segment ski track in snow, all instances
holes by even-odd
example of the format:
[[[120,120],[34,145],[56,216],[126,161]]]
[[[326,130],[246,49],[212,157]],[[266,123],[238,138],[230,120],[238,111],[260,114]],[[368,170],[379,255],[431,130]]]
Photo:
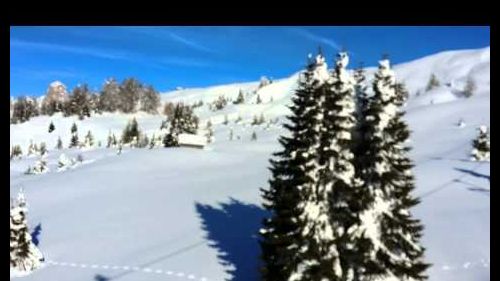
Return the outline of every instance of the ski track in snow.
[[[125,266],[111,265],[87,264],[83,263],[63,262],[49,260],[45,262],[45,266],[56,266],[77,268],[88,269],[103,269],[112,271],[119,270],[138,272],[150,274],[161,274],[176,277],[180,279],[196,280],[203,281],[211,281],[206,277],[199,277],[194,274],[180,271],[176,272],[176,271],[161,269],[154,269],[147,267],[130,266],[124,265]]]
[[[49,260],[46,262],[46,266],[57,266],[79,268],[86,269],[84,268],[98,269],[102,269],[114,271],[115,270],[121,270],[138,272],[150,274],[162,274],[175,277],[182,279],[205,281],[209,281],[210,279],[203,277],[197,277],[195,274],[182,272],[181,271],[177,272],[171,270],[157,269],[153,269],[148,267],[126,266],[116,266],[94,264],[88,265],[90,264],[81,263],[61,262]],[[462,264],[450,265],[434,266],[434,268],[438,268],[443,271],[469,270],[470,269],[479,267],[488,268],[490,264],[490,259],[483,259],[473,262],[469,261]]]

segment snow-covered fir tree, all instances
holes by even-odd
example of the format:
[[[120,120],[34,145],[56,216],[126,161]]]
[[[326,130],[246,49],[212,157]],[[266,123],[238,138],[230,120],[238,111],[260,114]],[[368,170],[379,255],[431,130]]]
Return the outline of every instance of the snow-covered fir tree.
[[[191,107],[178,103],[175,107],[172,117],[169,121],[169,130],[163,139],[163,143],[165,147],[170,147],[178,145],[178,135],[184,133],[193,134],[197,134],[199,119],[194,113]]]
[[[357,228],[359,204],[356,189],[359,184],[355,177],[354,158],[352,150],[352,134],[356,125],[355,90],[355,81],[346,68],[349,62],[349,58],[346,52],[340,52],[337,57],[335,68],[331,76],[320,94],[321,112],[318,116],[320,121],[320,142],[317,148],[318,162],[314,191],[306,202],[306,227],[303,233],[306,237],[310,246],[305,253],[305,259],[300,263],[295,280],[350,280],[356,276],[358,265],[357,251],[361,251],[359,241],[348,229],[352,231]]]
[[[490,142],[488,130],[487,126],[483,125],[478,128],[479,134],[476,139],[475,138],[472,142],[473,149],[471,153],[472,159],[474,161],[490,161]]]
[[[462,93],[464,97],[468,98],[472,96],[475,92],[477,88],[476,84],[472,77],[468,75],[464,89]]]
[[[83,155],[79,153],[76,158],[76,161],[82,163],[84,160]]]
[[[54,131],[55,129],[55,127],[52,121],[51,121],[48,128],[48,132],[50,133]]]
[[[209,144],[213,142],[214,134],[213,130],[211,127],[207,129],[206,132],[205,136],[207,140],[208,145]]]
[[[73,147],[77,147],[79,144],[78,133],[78,129],[76,123],[73,123],[71,129],[71,138],[69,146],[70,148]]]
[[[254,114],[253,119],[251,125],[257,125],[259,121],[258,117],[255,115]]]
[[[243,92],[240,88],[238,95],[236,99],[233,103],[234,104],[243,104],[245,100],[244,97]]]
[[[123,149],[123,145],[121,141],[118,143],[117,155],[120,155],[121,154]]]
[[[63,144],[60,136],[58,136],[57,145],[56,143],[56,148],[59,150],[63,149]]]
[[[113,132],[112,139],[112,146],[114,147],[118,145],[118,140],[115,134]]]
[[[32,140],[30,140],[30,144],[28,145],[27,154],[27,155],[31,155],[36,154],[37,150],[35,146],[35,145]]]
[[[270,213],[270,217],[264,220],[261,232],[261,243],[263,266],[262,271],[262,281],[314,280],[300,274],[299,264],[307,263],[305,254],[313,245],[308,244],[304,233],[307,223],[305,214],[311,210],[306,210],[304,202],[310,199],[315,185],[315,171],[317,164],[317,155],[316,151],[319,140],[319,117],[320,112],[319,93],[323,87],[324,79],[317,79],[317,70],[327,72],[323,56],[319,54],[315,61],[310,60],[306,70],[301,72],[296,91],[292,98],[291,115],[287,117],[289,122],[284,125],[291,135],[282,135],[279,140],[283,149],[279,152],[275,153],[270,161],[272,175],[267,189],[262,189],[264,201],[264,206]]]
[[[426,87],[426,91],[429,91],[435,88],[440,86],[440,83],[435,74],[433,72],[430,77],[428,83]]]
[[[413,165],[408,156],[409,148],[406,144],[410,134],[407,124],[403,120],[404,112],[401,108],[404,104],[408,95],[403,85],[396,83],[394,72],[391,68],[389,60],[385,59],[379,62],[379,68],[374,77],[373,86],[374,95],[370,98],[366,116],[367,132],[362,140],[367,144],[357,164],[364,184],[359,196],[362,200],[360,220],[360,226],[355,232],[369,251],[364,255],[358,271],[360,280],[395,280],[410,281],[427,279],[425,272],[429,265],[423,261],[424,248],[419,244],[423,228],[419,220],[413,218],[410,209],[420,202],[410,193],[414,188],[414,180],[411,170]]]
[[[28,210],[24,194],[22,191],[18,195],[17,202],[10,209],[10,269],[16,273],[22,273],[24,274],[29,273],[39,268],[44,260],[43,256],[39,249],[34,244],[28,228],[27,217]]]
[[[45,156],[48,152],[46,145],[45,141],[44,143],[43,141],[40,145],[39,152],[40,156]]]
[[[257,94],[256,100],[256,104],[261,104],[262,102],[262,100],[259,94]]]
[[[251,141],[256,141],[257,139],[257,135],[255,131],[253,131],[251,135]]]
[[[255,115],[254,115],[251,125],[260,125],[264,123],[265,123],[265,119],[263,114],[262,112],[259,116]]]
[[[134,142],[134,137],[136,143],[139,138],[141,133],[136,118],[134,118],[128,122],[123,132],[121,141],[122,139],[123,144],[128,144]]]
[[[149,145],[149,149],[153,149],[155,147],[156,143],[156,138],[155,134],[153,134],[150,140]]]
[[[22,150],[20,145],[14,145],[11,150],[10,158],[11,160],[19,157],[22,156]]]
[[[359,66],[354,72],[353,77],[355,81],[355,87],[354,85],[355,90],[356,104],[356,120],[357,126],[356,133],[363,134],[360,130],[362,130],[364,117],[364,113],[367,107],[368,101],[367,85],[366,76],[365,70],[361,62]]]
[[[91,132],[90,130],[89,130],[84,139],[84,146],[89,148],[94,146],[94,137]]]
[[[108,134],[106,147],[109,148],[112,146],[113,142],[113,137],[111,133],[111,130],[109,130]]]

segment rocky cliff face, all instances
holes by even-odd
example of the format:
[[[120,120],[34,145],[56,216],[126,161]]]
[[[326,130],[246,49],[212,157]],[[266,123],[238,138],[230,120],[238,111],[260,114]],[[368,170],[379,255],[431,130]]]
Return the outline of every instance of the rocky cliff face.
[[[67,92],[66,86],[62,83],[58,81],[54,81],[56,82],[53,82],[49,85],[45,99],[47,101],[64,101],[67,97],[68,93]]]

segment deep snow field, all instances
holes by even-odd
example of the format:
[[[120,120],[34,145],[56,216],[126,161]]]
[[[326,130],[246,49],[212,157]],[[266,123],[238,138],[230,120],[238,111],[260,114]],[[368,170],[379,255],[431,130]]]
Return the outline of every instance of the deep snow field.
[[[286,132],[282,127],[297,77],[295,73],[290,77],[275,82],[257,91],[264,103],[255,105],[257,82],[176,91],[162,94],[162,101],[183,101],[189,104],[203,99],[205,104],[194,112],[201,118],[200,127],[204,129],[208,118],[213,123],[215,141],[202,150],[193,148],[124,148],[121,155],[104,147],[109,130],[119,137],[128,120],[135,115],[141,129],[149,135],[158,131],[164,116],[108,114],[100,115],[81,121],[56,115],[37,117],[25,123],[10,126],[11,145],[20,144],[25,153],[30,140],[47,143],[49,172],[39,175],[25,175],[24,171],[39,158],[32,156],[10,161],[11,197],[23,186],[29,205],[28,221],[32,229],[41,228],[36,238],[46,259],[44,267],[27,276],[15,280],[38,281],[93,281],[116,280],[124,281],[177,280],[258,280],[258,229],[265,213],[261,206],[260,188],[267,186],[270,154],[280,149],[277,138]],[[490,164],[468,161],[472,141],[480,124],[490,125],[489,47],[483,49],[445,52],[395,66],[397,80],[405,82],[410,93],[406,118],[412,131],[411,142],[417,185],[414,195],[421,197],[421,203],[412,211],[425,225],[423,240],[427,261],[433,264],[429,271],[431,281],[490,281]],[[67,148],[72,121],[77,123],[81,140],[89,128],[103,147],[83,150],[77,149],[54,150],[58,135]],[[223,94],[235,100],[240,89],[248,93],[244,105],[230,105],[220,111],[209,111],[206,104]],[[81,153],[85,162],[65,171],[57,171],[57,160],[61,152],[73,157]],[[475,96],[463,98],[456,95],[462,88],[468,75],[473,77],[478,86]],[[262,113],[267,120],[279,118],[277,124],[250,126],[253,116]],[[432,72],[441,80],[441,86],[429,92],[423,91]],[[51,120],[57,129],[50,134],[46,131]],[[461,129],[456,124],[461,117],[467,125]],[[229,128],[234,129],[234,140],[229,140]],[[257,141],[249,140],[253,131],[257,133]],[[222,124],[226,113],[229,119],[229,125]],[[241,115],[243,122],[235,124],[236,117]]]

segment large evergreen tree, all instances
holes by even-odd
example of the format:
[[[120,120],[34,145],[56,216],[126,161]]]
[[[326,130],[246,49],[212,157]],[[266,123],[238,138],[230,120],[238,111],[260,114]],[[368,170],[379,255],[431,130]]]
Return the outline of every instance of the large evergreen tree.
[[[27,121],[32,117],[39,115],[39,111],[38,104],[35,98],[20,96],[15,102],[13,106],[12,119],[12,123],[21,123]]]
[[[119,105],[122,112],[127,113],[133,113],[137,111],[137,105],[141,95],[142,84],[137,80],[133,78],[129,78],[124,80],[120,86],[120,101]]]
[[[10,213],[10,268],[17,271],[26,272],[30,272],[40,267],[43,260],[44,260],[42,254],[34,244],[28,229],[26,215],[28,210],[24,196],[22,192],[18,194],[17,205],[11,206]]]
[[[358,214],[361,204],[358,199],[357,188],[358,182],[355,177],[354,158],[352,151],[352,134],[356,125],[355,106],[355,81],[346,68],[349,59],[347,53],[342,52],[338,54],[335,68],[327,85],[320,94],[322,106],[320,144],[318,148],[318,177],[315,184],[315,191],[308,203],[310,211],[308,213],[310,225],[309,232],[310,247],[303,265],[307,268],[301,275],[306,276],[298,280],[349,280],[355,276],[355,271],[359,269],[357,255],[360,250],[357,238],[352,235],[358,223]]]
[[[156,114],[158,113],[158,108],[160,105],[160,97],[157,91],[151,86],[148,86],[143,89],[142,94],[140,98],[140,106],[141,104],[140,110],[147,112],[147,113]]]
[[[380,62],[379,68],[374,77],[373,86],[374,95],[370,99],[366,115],[367,132],[362,140],[367,143],[358,163],[364,183],[362,196],[364,212],[360,216],[361,222],[360,233],[364,234],[369,250],[363,260],[361,276],[363,280],[370,280],[376,278],[391,278],[399,280],[423,280],[427,278],[425,271],[428,266],[423,260],[424,248],[419,245],[419,241],[423,227],[418,220],[412,217],[409,209],[420,202],[411,196],[411,192],[414,188],[414,180],[411,170],[413,165],[408,156],[409,147],[405,144],[409,137],[408,127],[402,119],[405,113],[401,109],[408,95],[402,84],[396,84],[394,73],[391,69],[389,61],[385,59]]]
[[[120,86],[115,79],[111,78],[112,79],[107,80],[104,85],[102,89],[101,94],[99,98],[98,107],[100,111],[115,112],[119,108],[121,108],[120,101]]]
[[[304,236],[305,228],[307,224],[306,207],[304,203],[312,195],[314,186],[317,158],[315,150],[319,140],[319,120],[320,108],[318,95],[324,81],[317,79],[316,70],[320,69],[326,71],[323,57],[319,54],[316,61],[310,61],[306,71],[302,72],[299,79],[297,88],[290,107],[292,114],[288,117],[289,123],[285,124],[285,128],[289,131],[289,135],[280,137],[279,141],[283,148],[280,152],[274,153],[274,159],[270,159],[272,176],[269,181],[270,187],[262,190],[265,202],[264,206],[270,213],[270,217],[264,220],[264,226],[261,230],[261,238],[262,257],[264,264],[262,271],[262,280],[273,281],[297,280],[302,277],[300,273],[303,269],[298,267],[304,260],[304,253],[313,245],[308,245]]]
[[[74,115],[78,115],[79,119],[83,119],[86,117],[90,117],[91,113],[90,92],[87,84],[82,84],[84,85],[79,85],[74,88],[72,94],[67,101],[65,107],[65,115],[67,116]]]

